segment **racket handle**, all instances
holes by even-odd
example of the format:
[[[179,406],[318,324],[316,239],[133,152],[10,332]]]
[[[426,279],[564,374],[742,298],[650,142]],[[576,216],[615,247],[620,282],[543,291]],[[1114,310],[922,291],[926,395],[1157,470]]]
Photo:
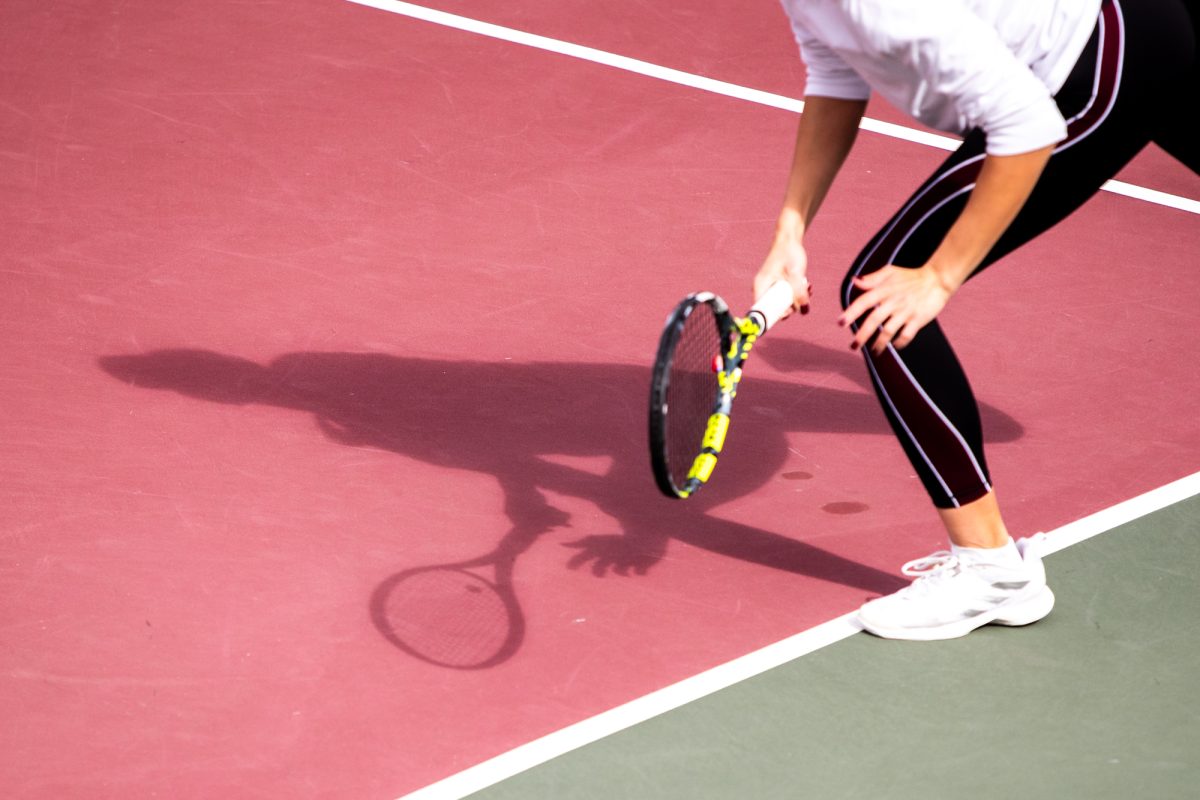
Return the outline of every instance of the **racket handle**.
[[[785,280],[780,280],[771,285],[752,307],[749,314],[756,315],[761,319],[763,332],[767,331],[792,311],[795,301],[795,294],[789,282]]]

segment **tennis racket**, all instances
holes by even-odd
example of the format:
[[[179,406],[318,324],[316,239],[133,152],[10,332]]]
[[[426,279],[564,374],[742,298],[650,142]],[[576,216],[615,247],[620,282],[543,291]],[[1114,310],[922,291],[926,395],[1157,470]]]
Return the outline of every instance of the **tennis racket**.
[[[669,497],[683,499],[691,496],[709,480],[725,443],[730,423],[730,412],[741,378],[744,363],[756,339],[789,313],[794,303],[794,291],[785,280],[773,284],[743,319],[732,316],[724,300],[710,292],[693,293],[680,302],[667,319],[659,344],[652,377],[649,424],[649,440],[653,473],[659,489]]]

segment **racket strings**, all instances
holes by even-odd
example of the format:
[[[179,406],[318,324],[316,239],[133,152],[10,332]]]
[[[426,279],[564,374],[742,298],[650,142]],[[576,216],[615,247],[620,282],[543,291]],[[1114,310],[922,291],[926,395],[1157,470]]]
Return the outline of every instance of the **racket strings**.
[[[672,483],[679,488],[684,487],[696,456],[700,453],[705,433],[719,390],[718,376],[714,361],[722,356],[722,344],[715,313],[706,302],[695,307],[685,320],[675,348],[667,394],[666,444],[668,467]]]

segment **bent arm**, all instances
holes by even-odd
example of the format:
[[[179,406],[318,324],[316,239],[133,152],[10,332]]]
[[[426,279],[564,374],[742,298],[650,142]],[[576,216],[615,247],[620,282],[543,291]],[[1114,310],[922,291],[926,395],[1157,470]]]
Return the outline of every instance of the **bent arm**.
[[[810,97],[805,99],[805,107],[798,126],[791,170],[784,203],[777,226],[777,232],[801,238],[815,215],[854,143],[866,106],[866,101],[819,97]]]
[[[954,293],[982,262],[1014,219],[1032,192],[1053,151],[1053,145],[1016,155],[986,155],[980,175],[964,209],[928,262],[928,266],[933,270],[950,293]]]
[[[799,123],[784,203],[778,219],[771,249],[754,279],[754,296],[761,297],[772,284],[781,279],[789,280],[795,294],[795,307],[807,313],[810,296],[807,275],[807,256],[803,246],[803,238],[854,143],[867,101],[822,97],[808,97]]]
[[[838,320],[844,326],[861,319],[851,347],[858,349],[873,339],[872,352],[882,353],[889,343],[898,348],[906,346],[922,328],[939,314],[951,297],[987,256],[1029,198],[1053,150],[1053,145],[1021,154],[1005,156],[986,155],[978,180],[965,207],[929,260],[918,268],[908,269],[889,265],[853,280],[861,293],[850,304]]]

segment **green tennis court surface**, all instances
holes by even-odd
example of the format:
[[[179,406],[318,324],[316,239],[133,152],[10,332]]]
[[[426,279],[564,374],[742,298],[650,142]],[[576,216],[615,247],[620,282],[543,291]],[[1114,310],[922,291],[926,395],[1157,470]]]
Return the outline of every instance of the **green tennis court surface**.
[[[1194,497],[1047,557],[1047,568],[1059,604],[1045,621],[1024,629],[985,628],[957,641],[938,643],[889,642],[861,634],[704,699],[573,752],[471,796],[478,799],[729,798],[1186,798],[1200,793],[1200,687],[1195,673],[1200,653],[1200,500]]]

